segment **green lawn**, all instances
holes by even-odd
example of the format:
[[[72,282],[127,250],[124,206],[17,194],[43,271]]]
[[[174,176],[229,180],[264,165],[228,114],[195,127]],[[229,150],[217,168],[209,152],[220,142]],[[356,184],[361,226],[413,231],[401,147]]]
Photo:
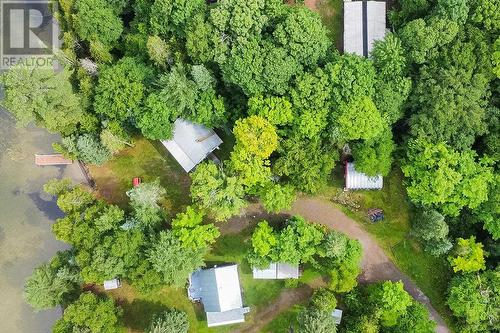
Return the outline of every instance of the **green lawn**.
[[[384,180],[384,188],[380,191],[360,191],[352,192],[352,200],[358,203],[360,207],[357,211],[337,204],[346,214],[356,220],[370,233],[374,236],[385,251],[402,271],[409,275],[430,299],[433,305],[440,313],[450,326],[453,327],[451,315],[445,303],[445,296],[448,283],[451,276],[448,263],[445,258],[436,258],[423,252],[418,243],[409,235],[411,214],[411,207],[403,183],[403,175],[397,166]],[[337,191],[343,187],[343,169],[339,167],[335,170],[331,185],[320,195],[330,199]],[[371,223],[366,213],[369,208],[380,208],[384,210],[385,219],[381,222]]]
[[[291,308],[281,313],[268,324],[262,331],[266,333],[285,333],[289,331],[290,327],[296,327],[297,323],[297,317],[299,313],[304,307],[303,305],[297,304]]]
[[[331,38],[338,50],[342,50],[343,38],[342,39],[343,23],[343,15],[342,11],[343,7],[343,0],[318,0],[317,10],[320,15],[322,19],[323,24],[327,27],[331,34]]]
[[[160,182],[167,192],[165,199],[162,204],[165,211],[174,214],[182,210],[184,206],[190,204],[189,193],[190,179],[188,175],[159,142],[152,142],[144,138],[136,139],[133,147],[125,149],[105,164],[101,166],[90,166],[90,171],[96,183],[100,195],[110,202],[121,206],[127,209],[128,199],[125,192],[132,187],[132,179],[135,177],[140,177],[144,183],[159,178]]]

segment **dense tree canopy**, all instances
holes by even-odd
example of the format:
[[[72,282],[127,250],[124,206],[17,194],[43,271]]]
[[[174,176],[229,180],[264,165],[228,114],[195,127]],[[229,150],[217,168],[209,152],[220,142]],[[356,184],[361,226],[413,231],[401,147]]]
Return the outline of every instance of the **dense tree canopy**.
[[[78,300],[71,304],[64,310],[62,318],[57,321],[53,329],[53,333],[68,333],[79,332],[102,333],[115,333],[118,329],[118,325],[121,321],[122,311],[120,308],[116,307],[112,299],[99,297],[89,292],[86,292],[81,294]]]
[[[145,333],[187,333],[189,328],[188,318],[186,313],[175,309],[170,309],[154,316],[151,321]]]
[[[414,201],[428,207],[436,207],[446,215],[457,216],[463,207],[475,208],[488,199],[488,186],[493,180],[492,170],[489,166],[489,159],[477,159],[477,154],[471,150],[459,152],[442,143],[434,144],[421,140],[416,140],[409,143],[407,160],[403,166],[403,172],[410,180],[407,189],[409,197]]]
[[[498,309],[500,305],[500,276],[498,270],[494,271],[487,271],[477,275],[471,274],[458,275],[454,276],[450,284],[449,289],[447,302],[454,314],[461,319],[464,331],[473,332],[488,332],[496,329],[500,323],[498,315]]]
[[[167,224],[161,223],[176,212],[163,212],[161,188],[146,191],[147,184],[131,191],[131,209],[122,209],[99,200],[82,188],[53,183],[46,189],[58,198],[58,205],[67,215],[52,226],[56,237],[72,245],[76,269],[85,282],[102,283],[103,279],[121,277],[146,292],[165,284],[180,284],[189,273],[180,266],[187,262],[191,270],[201,266],[205,251],[219,235],[214,225],[202,223],[205,215],[220,222],[240,213],[249,200],[259,199],[267,211],[276,212],[290,207],[296,191],[316,193],[336,175],[332,172],[343,150],[342,161],[353,158],[358,170],[370,175],[385,174],[401,166],[408,196],[418,213],[412,216],[412,235],[421,242],[425,251],[441,256],[452,247],[448,234],[459,239],[451,256],[453,268],[458,271],[451,284],[456,288],[459,279],[467,280],[483,298],[472,296],[470,315],[455,302],[449,302],[454,313],[460,317],[465,331],[477,332],[492,330],[492,312],[483,307],[485,290],[467,277],[476,274],[491,282],[494,275],[483,271],[496,265],[498,228],[499,88],[499,2],[495,0],[399,0],[389,13],[391,32],[375,43],[369,58],[336,52],[330,33],[317,14],[296,1],[294,5],[278,0],[225,0],[211,5],[202,0],[60,0],[56,15],[62,28],[63,48],[58,56],[67,68],[57,74],[47,69],[17,66],[1,76],[6,90],[3,104],[23,126],[33,122],[63,136],[55,149],[70,158],[101,165],[130,144],[139,133],[151,140],[171,139],[174,121],[181,118],[216,129],[226,142],[220,154],[222,164],[202,163],[190,174],[192,205]],[[329,288],[339,292],[350,291],[356,284],[361,254],[360,244],[293,217],[281,230],[261,223],[254,233],[249,261],[256,266],[279,260],[294,263],[308,263],[330,277]],[[347,332],[428,332],[433,329],[421,307],[408,300],[397,285],[373,288],[374,295],[363,311],[353,306],[353,321],[347,316]],[[29,290],[40,288],[40,299],[33,297],[30,301],[40,308],[67,301],[71,293],[62,291],[68,282],[59,280],[54,268],[44,266],[35,272]],[[307,318],[317,332],[329,318],[311,312]],[[85,331],[85,327],[58,324],[61,330]],[[477,320],[476,307],[488,315]],[[372,291],[359,289],[365,300]]]
[[[247,204],[244,198],[244,190],[243,186],[239,181],[237,177],[232,176],[228,176],[222,168],[211,162],[207,162],[199,165],[192,175],[191,195],[194,202],[214,216],[215,219],[221,221],[239,213]]]
[[[135,58],[127,57],[121,59],[114,65],[104,68],[100,74],[96,88],[94,104],[95,112],[117,120],[124,121],[136,114],[140,114],[143,100],[146,91],[145,82],[151,75],[151,70]]]
[[[2,75],[1,80],[5,90],[5,96],[2,102],[2,106],[8,109],[15,117],[19,125],[25,126],[31,122],[35,122],[45,127],[52,132],[57,132],[67,135],[76,131],[80,123],[85,121],[86,116],[81,106],[79,97],[73,93],[72,87],[69,79],[70,71],[64,71],[55,74],[51,69],[36,68],[32,68],[21,65],[17,65],[7,72]]]
[[[69,295],[75,291],[80,282],[80,278],[78,268],[71,264],[72,254],[68,251],[64,252],[60,252],[52,259],[50,263],[43,264],[35,269],[30,277],[26,281],[24,289],[24,297],[27,303],[31,305],[36,311],[49,309],[65,303]]]
[[[147,250],[147,258],[151,263],[154,270],[161,274],[164,283],[179,287],[183,286],[187,278],[190,273],[204,265],[203,259],[206,249],[202,248],[198,249],[186,248],[176,236],[170,231],[161,231],[154,241],[150,249]]]
[[[76,31],[82,40],[91,41],[97,41],[107,45],[117,41],[120,37],[123,29],[123,25],[122,21],[116,12],[116,9],[105,0],[77,0],[75,3],[75,8],[76,12],[73,18],[75,31]]]
[[[483,251],[483,244],[475,242],[475,237],[472,236],[468,239],[459,238],[457,241],[457,244],[453,254],[449,259],[452,267],[455,272],[461,271],[466,273],[479,271],[480,270],[485,269],[485,259],[484,257],[488,254]]]

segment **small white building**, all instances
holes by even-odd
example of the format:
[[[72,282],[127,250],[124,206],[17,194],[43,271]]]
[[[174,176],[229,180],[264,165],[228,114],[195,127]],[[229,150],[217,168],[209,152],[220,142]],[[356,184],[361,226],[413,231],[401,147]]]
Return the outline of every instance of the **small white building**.
[[[120,279],[116,278],[115,279],[109,280],[104,281],[103,286],[104,284],[104,290],[111,290],[119,288],[121,285]]]
[[[212,327],[240,323],[245,321],[244,314],[249,312],[249,308],[244,308],[243,306],[237,265],[229,265],[205,269],[201,269],[192,273],[189,278],[188,296],[191,300],[202,302],[207,316],[208,327]]]
[[[343,33],[344,47],[344,53],[353,53],[358,55],[367,57],[372,50],[374,41],[384,39],[386,32],[386,1],[350,1],[346,0],[344,3],[344,29]]]
[[[342,310],[338,309],[334,309],[336,310],[332,311],[331,316],[334,318],[335,324],[339,325],[341,323],[342,315]]]
[[[299,266],[297,265],[292,265],[285,263],[271,263],[268,268],[261,269],[253,267],[253,278],[256,279],[297,279],[300,277]]]
[[[363,173],[359,172],[355,170],[355,164],[347,162],[345,168],[345,190],[372,189],[378,189],[378,190],[383,188],[383,179],[382,175],[373,176],[373,177],[367,175]]]
[[[220,146],[223,142],[219,136],[211,129],[209,129],[204,126],[179,118],[174,122],[173,139],[166,141],[161,141],[162,143],[182,167],[187,172],[191,171],[195,166],[201,162],[212,152]]]

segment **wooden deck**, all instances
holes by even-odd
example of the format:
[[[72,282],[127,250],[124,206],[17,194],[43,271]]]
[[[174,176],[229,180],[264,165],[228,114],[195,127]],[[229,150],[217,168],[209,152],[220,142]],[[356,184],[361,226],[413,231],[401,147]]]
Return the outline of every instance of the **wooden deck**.
[[[73,164],[73,161],[71,160],[66,159],[62,154],[35,154],[35,164],[39,166],[63,165],[66,165]]]

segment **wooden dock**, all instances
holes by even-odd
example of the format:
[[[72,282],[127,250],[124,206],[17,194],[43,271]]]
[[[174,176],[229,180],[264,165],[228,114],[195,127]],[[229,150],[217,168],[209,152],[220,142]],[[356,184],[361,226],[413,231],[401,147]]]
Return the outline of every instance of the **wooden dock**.
[[[35,164],[39,166],[45,166],[64,165],[68,165],[73,164],[73,161],[71,160],[66,159],[62,154],[35,154]]]

